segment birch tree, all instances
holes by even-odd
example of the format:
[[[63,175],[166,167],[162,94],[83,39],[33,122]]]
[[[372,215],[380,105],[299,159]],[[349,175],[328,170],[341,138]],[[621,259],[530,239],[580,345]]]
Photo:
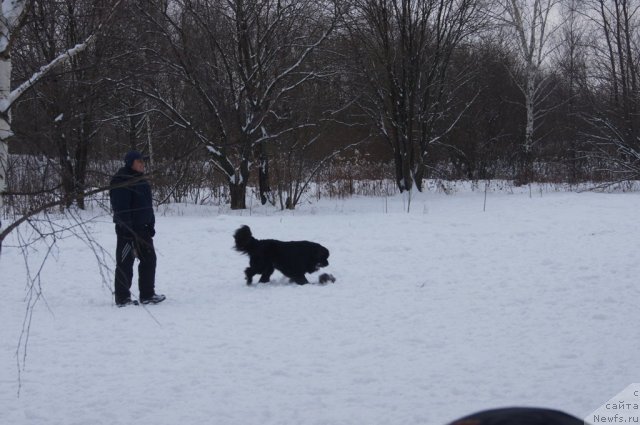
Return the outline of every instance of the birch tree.
[[[24,21],[30,0],[3,0],[1,4],[0,17],[0,215],[4,209],[4,194],[7,189],[8,151],[8,140],[12,135],[10,119],[10,106],[15,100],[17,93],[11,92],[11,73],[12,69],[11,52],[17,32]],[[2,229],[2,225],[0,220],[0,229]],[[2,240],[0,238],[0,250]]]
[[[525,115],[525,128],[519,156],[519,182],[523,184],[529,183],[533,176],[533,149],[536,142],[536,131],[540,121],[549,111],[540,107],[550,92],[543,70],[544,65],[549,53],[553,49],[552,40],[554,34],[559,26],[559,22],[553,20],[555,7],[560,0],[500,0],[496,2],[501,6],[501,13],[496,15],[498,22],[504,25],[508,34],[512,35],[515,49],[522,62],[522,72],[514,76],[522,92]]]

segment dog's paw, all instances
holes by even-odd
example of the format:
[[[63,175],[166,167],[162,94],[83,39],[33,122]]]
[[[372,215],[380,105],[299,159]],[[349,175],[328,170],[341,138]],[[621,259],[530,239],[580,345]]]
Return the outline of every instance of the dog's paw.
[[[336,279],[332,274],[326,273],[324,273],[319,276],[319,283],[323,284],[329,282],[333,283],[334,281],[335,283]]]

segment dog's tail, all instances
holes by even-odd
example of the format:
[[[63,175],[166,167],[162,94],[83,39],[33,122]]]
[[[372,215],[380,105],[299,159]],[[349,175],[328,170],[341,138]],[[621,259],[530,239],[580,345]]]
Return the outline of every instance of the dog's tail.
[[[247,253],[254,240],[249,226],[244,225],[236,230],[234,234],[235,244],[235,249],[240,252]]]

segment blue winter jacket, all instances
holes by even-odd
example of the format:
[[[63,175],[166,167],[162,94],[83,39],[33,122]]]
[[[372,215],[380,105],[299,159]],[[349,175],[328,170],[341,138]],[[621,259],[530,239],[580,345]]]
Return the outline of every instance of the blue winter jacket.
[[[117,231],[139,235],[147,234],[151,233],[151,237],[155,233],[154,229],[155,219],[152,202],[152,197],[151,188],[148,182],[143,178],[143,174],[135,171],[128,167],[123,167],[114,175],[111,181],[110,198],[113,215],[113,221],[116,225]]]

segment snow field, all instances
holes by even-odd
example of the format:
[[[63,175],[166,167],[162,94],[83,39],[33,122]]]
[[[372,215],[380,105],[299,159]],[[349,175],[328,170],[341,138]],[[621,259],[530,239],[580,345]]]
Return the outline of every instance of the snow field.
[[[640,225],[634,217],[640,206],[640,194],[561,193],[490,193],[483,213],[483,192],[464,192],[448,195],[430,193],[414,195],[410,213],[405,213],[407,198],[354,198],[305,204],[296,212],[281,212],[260,207],[250,212],[221,212],[208,207],[172,206],[157,213],[158,291],[169,298],[157,306],[115,308],[110,291],[111,275],[103,285],[92,250],[76,238],[60,239],[54,260],[46,262],[42,284],[43,298],[37,303],[30,329],[26,360],[19,387],[16,352],[26,310],[24,264],[19,251],[5,246],[0,261],[4,297],[0,311],[0,423],[15,424],[341,424],[442,424],[477,410],[514,405],[551,407],[584,417],[629,384],[638,381],[640,340],[635,325],[640,321],[638,275],[640,253],[637,248]],[[244,285],[243,272],[249,258],[232,250],[234,229],[248,223],[256,238],[307,239],[321,243],[331,250],[327,271],[338,279],[335,284],[290,285],[277,271],[269,284]],[[90,222],[91,234],[111,256],[116,246],[110,217],[102,215]]]

